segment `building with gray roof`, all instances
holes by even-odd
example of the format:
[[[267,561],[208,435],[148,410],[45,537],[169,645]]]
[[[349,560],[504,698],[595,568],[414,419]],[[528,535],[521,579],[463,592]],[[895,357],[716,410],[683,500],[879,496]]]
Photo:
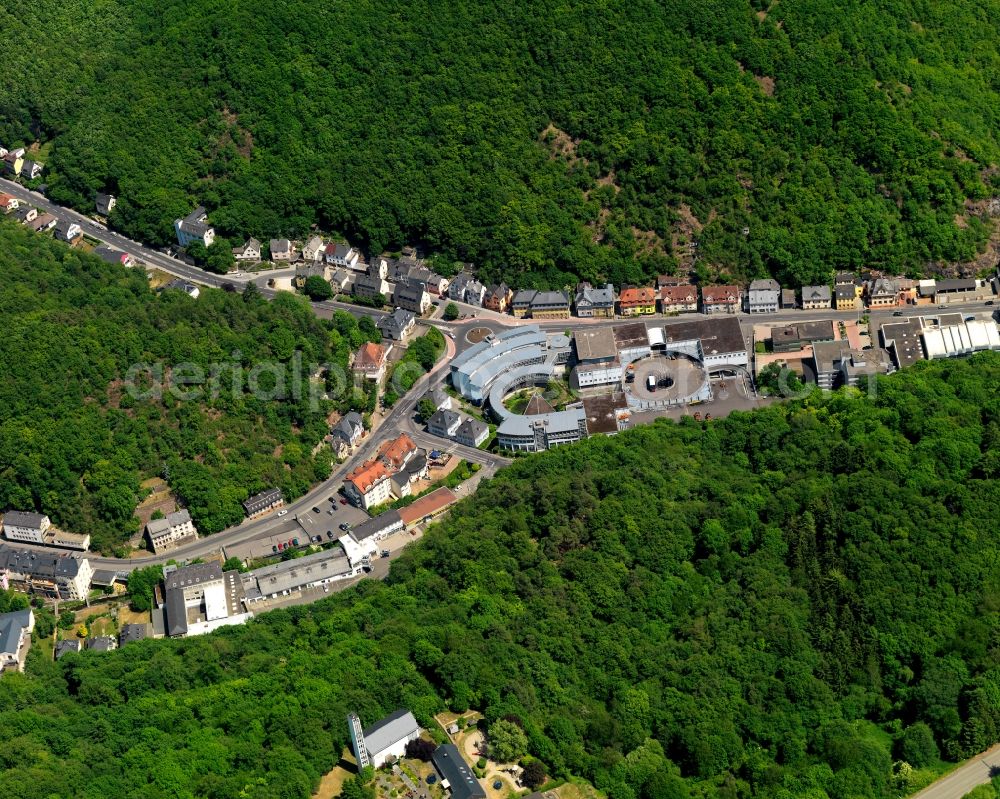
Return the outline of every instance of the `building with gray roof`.
[[[85,558],[46,552],[20,550],[0,545],[0,581],[25,592],[63,599],[80,600],[85,599],[89,591],[93,571],[89,561]]]
[[[219,562],[213,561],[179,568],[168,566],[164,568],[164,590],[165,634],[174,637],[206,633],[223,626],[244,623],[251,615],[242,611],[242,601],[245,594],[239,573],[235,571],[223,572]]]
[[[383,337],[396,341],[402,341],[413,330],[415,323],[415,318],[412,312],[403,308],[396,308],[393,312],[384,316],[378,321],[377,326]]]
[[[542,363],[546,360],[548,338],[537,326],[531,325],[505,331],[499,336],[491,336],[458,356],[451,364],[451,380],[456,389],[465,397],[475,402],[481,402],[486,398],[491,384],[500,374],[524,365]]]
[[[451,799],[486,799],[487,794],[456,746],[450,743],[439,746],[432,756],[433,763],[442,780],[442,786],[450,790]]]
[[[64,656],[71,652],[79,652],[81,648],[80,642],[76,640],[61,640],[56,643],[54,649],[54,659],[58,661]]]
[[[923,325],[919,316],[901,321],[882,325],[879,331],[882,345],[889,351],[897,368],[902,368],[910,366],[925,358],[921,338],[923,330]]]
[[[832,304],[832,292],[830,286],[826,285],[814,285],[812,286],[803,286],[801,291],[802,301],[802,308],[806,310],[829,309]]]
[[[667,324],[663,328],[665,344],[670,345],[679,341],[697,340],[701,343],[703,363],[709,370],[726,366],[737,366],[745,368],[749,366],[749,348],[738,319],[730,316],[722,316],[709,319],[691,320]]]
[[[777,281],[773,279],[753,280],[749,285],[747,297],[747,311],[752,314],[775,313],[779,310],[781,298],[781,288]]]
[[[584,283],[579,286],[575,298],[575,304],[576,315],[582,318],[592,318],[596,317],[609,318],[614,317],[615,293],[613,285],[609,283],[602,287],[593,287],[588,283]]]
[[[378,541],[404,529],[404,525],[398,510],[390,509],[353,527],[350,532],[351,537],[360,543],[366,539]]]
[[[473,448],[478,447],[489,438],[489,427],[481,421],[468,417],[461,424],[458,428],[454,437],[457,443]]]
[[[417,315],[421,315],[432,305],[425,283],[418,280],[406,280],[405,282],[397,283],[393,293],[393,301],[396,306]]]
[[[342,442],[345,447],[350,448],[354,447],[363,434],[364,430],[362,417],[358,412],[351,411],[344,415],[331,429],[331,437],[335,440]]]
[[[202,206],[198,206],[186,218],[174,220],[174,227],[178,242],[181,247],[185,247],[196,241],[201,241],[206,248],[213,243],[215,236],[214,230],[208,222],[206,209]]]
[[[283,496],[280,489],[276,488],[270,488],[252,496],[242,503],[249,519],[267,512],[284,504]]]
[[[108,652],[117,648],[117,643],[114,637],[109,635],[88,638],[86,641],[86,649],[99,652]]]
[[[430,418],[427,423],[427,430],[433,435],[448,438],[452,438],[460,425],[462,421],[462,416],[457,412],[447,409],[442,409],[435,412]]]
[[[26,649],[24,645],[29,638],[34,627],[33,610],[29,607],[21,610],[0,614],[0,671],[8,669],[22,670]]]
[[[370,763],[377,768],[404,755],[407,743],[419,737],[421,728],[412,713],[404,709],[399,709],[365,729],[361,738]]]
[[[44,544],[44,535],[51,525],[48,516],[38,513],[26,511],[10,510],[5,513],[3,519],[3,535],[10,540],[28,543]]]
[[[150,637],[149,624],[130,623],[123,625],[119,632],[118,645],[122,647],[129,643],[133,643],[140,640]]]
[[[348,559],[339,547],[310,554],[303,557],[281,562],[253,570],[241,576],[246,599],[249,604],[282,595],[286,592],[299,591],[305,588],[324,584],[351,576],[352,570]]]
[[[146,526],[146,531],[154,552],[158,553],[173,548],[187,541],[197,540],[197,532],[189,512],[185,509],[180,509],[160,519],[151,519]]]

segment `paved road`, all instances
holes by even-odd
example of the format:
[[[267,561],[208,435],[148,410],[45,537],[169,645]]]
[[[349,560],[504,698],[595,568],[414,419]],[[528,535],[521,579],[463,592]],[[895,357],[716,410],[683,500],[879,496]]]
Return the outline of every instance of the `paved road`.
[[[457,352],[471,346],[465,337],[466,332],[476,326],[486,326],[497,332],[503,327],[524,324],[538,324],[542,329],[557,330],[587,326],[621,325],[622,319],[523,320],[459,303],[469,318],[447,324],[435,319],[421,322],[437,327],[447,334],[448,352],[429,374],[424,376],[384,419],[378,431],[394,435],[407,431],[418,444],[433,449],[446,449],[471,461],[490,466],[508,464],[508,459],[452,443],[447,444],[423,431],[413,420],[416,404],[428,388],[440,382],[442,372]],[[373,434],[350,459],[335,469],[329,478],[302,497],[287,506],[288,513],[280,517],[274,515],[242,524],[159,556],[152,555],[125,560],[96,556],[91,557],[94,568],[126,571],[175,558],[194,558],[203,556],[223,546],[247,541],[273,533],[291,532],[297,528],[294,517],[337,489],[345,474],[372,455],[375,449],[387,436]],[[82,225],[88,235],[173,275],[204,285],[219,287],[226,283],[264,282],[268,276],[255,273],[221,276],[210,274],[118,234],[99,227],[88,217],[50,202],[47,198],[16,183],[0,178],[0,189],[40,209]],[[737,315],[744,322],[778,323],[812,319],[852,319],[860,317],[860,312],[812,311],[791,310],[764,316]],[[311,304],[318,315],[328,317],[336,310],[344,310],[358,316],[371,316],[377,321],[383,314],[346,303],[327,301]],[[948,312],[983,311],[984,302],[947,305]],[[894,317],[892,309],[871,311],[870,316],[876,326]],[[905,310],[907,314],[936,315],[938,309],[924,307]],[[279,292],[265,286],[260,289],[263,296],[273,299]],[[631,321],[666,321],[671,318],[656,315]],[[294,270],[278,269],[269,276],[294,274]],[[686,314],[684,318],[702,318],[704,314]]]
[[[441,449],[486,466],[501,466],[511,463],[509,459],[484,451],[441,440],[422,431],[414,421],[415,407],[430,385],[437,383],[455,351],[454,346],[449,337],[448,351],[431,372],[420,378],[411,390],[394,406],[375,432],[371,434],[345,462],[335,467],[329,478],[316,486],[304,496],[285,506],[286,514],[278,516],[276,512],[259,519],[246,521],[236,526],[159,555],[152,554],[125,560],[97,555],[87,555],[93,568],[124,572],[173,559],[177,560],[203,557],[225,546],[248,541],[273,534],[298,532],[299,528],[294,518],[298,513],[307,512],[329,495],[338,491],[344,476],[351,470],[372,456],[382,441],[408,431],[418,445],[433,449]],[[18,544],[9,544],[28,549],[47,549]]]
[[[961,799],[977,786],[989,782],[994,773],[1000,773],[1000,743],[992,748],[974,757],[958,768],[911,797],[909,799]]]

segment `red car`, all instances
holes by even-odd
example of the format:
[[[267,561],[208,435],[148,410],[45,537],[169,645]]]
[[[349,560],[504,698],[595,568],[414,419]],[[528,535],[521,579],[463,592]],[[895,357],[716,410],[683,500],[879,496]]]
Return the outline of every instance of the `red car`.
[[[346,499],[344,498],[342,498],[338,501],[343,505],[347,505],[348,503]]]

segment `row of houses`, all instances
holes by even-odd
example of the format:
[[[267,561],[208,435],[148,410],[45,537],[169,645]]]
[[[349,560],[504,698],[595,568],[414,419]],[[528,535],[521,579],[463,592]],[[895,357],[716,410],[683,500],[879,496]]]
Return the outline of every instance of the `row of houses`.
[[[82,600],[87,599],[94,573],[88,558],[60,553],[17,549],[0,544],[0,588],[7,590],[12,589],[45,597],[64,600]]]
[[[451,299],[501,312],[510,312],[517,318],[552,319],[570,318],[571,311],[581,318],[611,318],[701,312],[707,315],[733,315],[742,311],[754,315],[774,314],[783,309],[819,310],[824,309],[850,310],[936,303],[990,296],[994,289],[989,281],[972,279],[918,280],[880,276],[861,276],[838,274],[834,285],[803,286],[800,291],[783,287],[774,279],[753,280],[747,287],[736,285],[707,285],[699,287],[676,277],[661,275],[654,286],[628,286],[617,292],[611,283],[597,287],[581,282],[572,299],[567,292],[526,289],[515,292],[503,284],[486,286],[461,275],[453,280],[448,295]],[[470,294],[469,285],[476,289]]]
[[[0,165],[5,176],[10,178],[19,177],[25,180],[34,180],[40,177],[44,169],[44,165],[28,157],[27,150],[23,147],[17,147],[9,150],[0,145]]]
[[[37,233],[44,233],[52,231],[54,238],[72,247],[78,246],[84,239],[81,225],[71,220],[59,218],[50,213],[44,212],[28,204],[23,203],[17,198],[7,193],[0,193],[0,211],[16,220],[29,229]],[[93,254],[108,263],[131,267],[136,263],[132,255],[106,245],[100,245],[93,250]],[[108,197],[113,202],[114,198],[109,195],[98,195]]]
[[[108,635],[89,637],[84,641],[65,639],[56,642],[54,649],[54,659],[58,660],[72,652],[78,652],[84,649],[89,651],[106,652],[121,648],[132,643],[152,637],[152,629],[149,623],[129,623],[123,625],[116,636]]]

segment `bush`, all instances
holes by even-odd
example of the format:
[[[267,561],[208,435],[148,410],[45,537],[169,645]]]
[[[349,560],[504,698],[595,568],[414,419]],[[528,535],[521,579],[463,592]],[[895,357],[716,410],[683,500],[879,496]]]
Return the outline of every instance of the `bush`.
[[[547,771],[545,765],[540,761],[536,759],[532,759],[524,764],[523,768],[522,779],[526,786],[534,790],[545,783],[547,776]]]
[[[899,754],[902,759],[917,768],[921,768],[933,764],[939,759],[940,753],[931,728],[926,723],[918,722],[907,727],[904,731],[899,743]]]
[[[405,749],[405,753],[406,757],[426,762],[430,761],[437,746],[434,742],[421,738],[417,738],[408,742]]]
[[[332,286],[321,275],[312,275],[307,278],[304,285],[304,292],[312,301],[321,301],[329,299],[333,296]]]

